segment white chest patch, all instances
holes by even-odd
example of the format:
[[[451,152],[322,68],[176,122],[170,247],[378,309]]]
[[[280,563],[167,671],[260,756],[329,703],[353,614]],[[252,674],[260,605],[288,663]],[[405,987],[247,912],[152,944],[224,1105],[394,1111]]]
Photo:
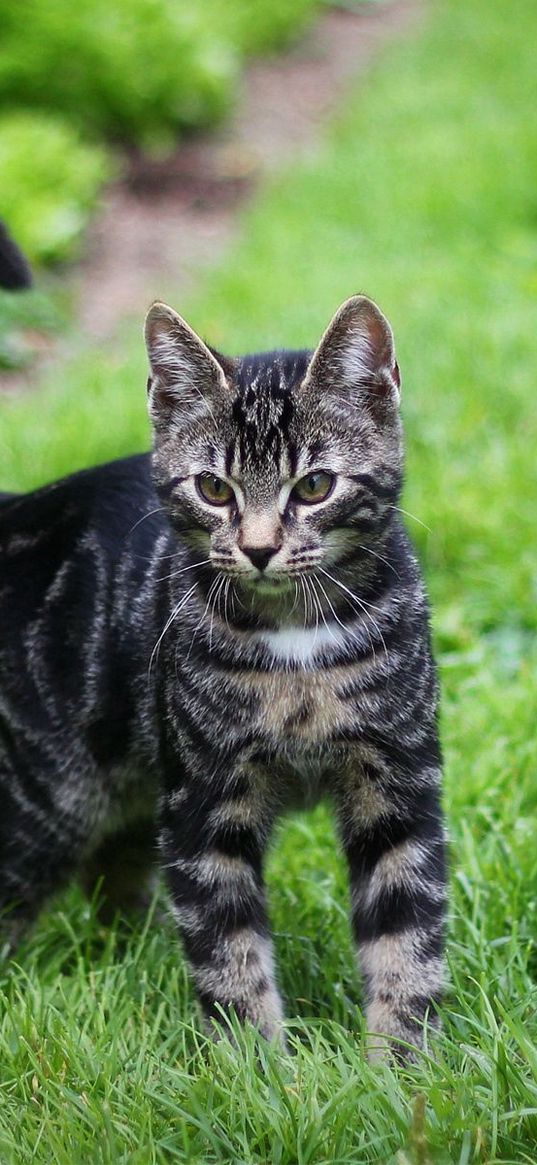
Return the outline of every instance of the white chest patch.
[[[329,622],[316,628],[290,627],[284,628],[274,631],[257,632],[254,637],[256,641],[263,644],[280,663],[297,663],[306,666],[311,663],[322,653],[331,647],[336,650],[342,646],[353,633],[350,628],[348,634],[335,622]]]

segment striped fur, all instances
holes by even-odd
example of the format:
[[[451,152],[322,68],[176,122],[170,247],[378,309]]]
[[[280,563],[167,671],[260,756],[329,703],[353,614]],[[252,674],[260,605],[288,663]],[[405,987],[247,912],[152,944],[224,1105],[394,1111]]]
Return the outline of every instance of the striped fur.
[[[169,307],[154,305],[145,326],[150,359],[149,406],[155,433],[154,457],[138,456],[80,473],[28,495],[0,501],[0,602],[2,618],[0,709],[0,898],[13,939],[57,888],[76,875],[89,890],[103,875],[108,911],[143,900],[144,885],[159,859],[199,996],[209,1020],[228,1007],[272,1039],[281,1037],[282,1007],[277,987],[263,877],[264,859],[275,821],[286,809],[331,799],[349,868],[352,920],[366,991],[373,1056],[394,1041],[401,1050],[420,1044],[422,1019],[442,993],[446,898],[435,670],[430,651],[427,604],[416,561],[400,520],[398,505],[402,476],[399,380],[390,327],[372,302],[357,296],[341,307],[315,352],[277,352],[229,361],[209,349]],[[326,498],[302,503],[294,485],[315,472],[332,476]],[[230,495],[229,503],[214,505],[200,493],[199,474],[218,478]]]

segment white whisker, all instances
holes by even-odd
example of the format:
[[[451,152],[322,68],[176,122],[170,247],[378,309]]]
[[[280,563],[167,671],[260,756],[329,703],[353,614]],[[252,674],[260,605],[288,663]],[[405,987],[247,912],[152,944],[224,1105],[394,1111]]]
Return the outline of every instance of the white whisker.
[[[150,677],[154,660],[158,657],[159,648],[169,628],[179,613],[195,591],[197,586],[197,581],[192,586],[181,599],[179,603],[175,606],[153,648],[150,659],[148,669],[148,680]]]
[[[342,590],[352,601],[351,605],[356,604],[361,611],[370,621],[376,630],[383,647],[386,657],[388,654],[387,647],[378,623],[369,612],[369,609],[382,613],[381,609],[361,599],[342,583],[331,575],[323,567],[318,568],[331,582]]]
[[[358,549],[359,549],[372,556],[380,561],[386,565],[396,576],[398,578],[400,577],[399,573],[390,561],[376,552],[365,546],[359,544]]]
[[[309,604],[306,591],[305,586],[304,576],[300,575],[299,577],[299,581],[301,585],[303,599],[304,611],[304,628],[305,630],[309,622]]]
[[[319,610],[317,596],[311,585],[312,579],[305,576],[305,581],[312,600],[312,605],[315,615],[316,622],[315,625],[315,629],[312,650],[314,650],[319,630]]]
[[[231,578],[228,576],[225,583],[224,592],[224,621],[225,625],[229,628],[230,627],[229,620],[227,612],[227,605],[231,583]]]
[[[383,614],[382,608],[378,607],[373,604],[361,599],[343,583],[332,576],[324,568],[320,567],[318,569],[336,585],[359,604],[362,609],[368,608]]]
[[[392,504],[390,508],[410,518],[422,526],[427,532],[432,533],[431,528],[419,518],[415,515],[399,506],[394,505]]]
[[[189,658],[194,644],[197,633],[202,626],[210,606],[213,595],[221,577],[219,573],[214,580],[212,580],[208,593],[205,607],[201,617],[193,632],[191,643],[186,658],[187,662]]]
[[[347,627],[345,625],[339,618],[324,586],[319,578],[316,579],[328,603],[334,619],[342,628],[345,634],[351,639],[358,643],[360,642],[359,637]],[[369,640],[373,656],[376,659],[375,647],[369,629],[366,624],[365,630]]]
[[[160,506],[141,516],[134,524],[129,531],[127,537],[130,537],[135,530],[147,519],[152,516],[158,513],[166,511],[166,507]]]
[[[177,571],[173,572],[166,576],[163,576],[155,580],[158,582],[164,582],[178,577],[188,571],[206,565],[212,560],[207,559],[200,562],[196,562]]]
[[[226,580],[225,575],[222,575],[220,579],[220,583],[217,589],[215,590],[212,603],[210,623],[209,634],[209,653],[212,649],[212,640],[214,620],[215,616],[217,603],[218,603],[218,611],[223,588],[225,585]]]
[[[315,582],[318,582],[325,597],[331,609],[335,619],[345,631],[346,629],[336,615],[334,609],[322,584],[320,580],[312,578],[311,581],[315,591],[316,592]],[[340,645],[337,639],[327,621],[322,606],[322,601],[318,598],[320,613],[327,631],[338,647]]]
[[[296,579],[294,579],[294,599],[293,604],[289,612],[289,618],[294,612],[297,606],[298,602],[298,587]]]

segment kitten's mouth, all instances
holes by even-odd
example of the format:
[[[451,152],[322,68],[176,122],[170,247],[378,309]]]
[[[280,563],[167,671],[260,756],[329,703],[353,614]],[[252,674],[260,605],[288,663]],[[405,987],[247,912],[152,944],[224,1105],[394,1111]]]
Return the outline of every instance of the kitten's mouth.
[[[248,585],[254,588],[256,592],[269,594],[270,593],[282,592],[290,588],[291,580],[288,575],[269,575],[261,574],[254,577],[250,576],[246,576],[243,581]]]
[[[288,572],[280,572],[267,574],[264,570],[256,573],[235,568],[230,569],[225,565],[213,563],[216,569],[225,574],[242,590],[247,592],[251,597],[255,596],[274,599],[286,596],[296,587],[297,576],[299,572],[295,569]]]

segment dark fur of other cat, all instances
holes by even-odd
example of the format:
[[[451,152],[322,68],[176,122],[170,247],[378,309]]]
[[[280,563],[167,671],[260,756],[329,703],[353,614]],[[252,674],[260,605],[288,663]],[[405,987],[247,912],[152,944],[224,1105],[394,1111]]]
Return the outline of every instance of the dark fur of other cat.
[[[31,272],[28,263],[20,249],[11,237],[4,223],[0,220],[0,287],[11,291],[27,289],[31,286],[32,282]]]
[[[145,327],[151,370],[148,386],[155,452],[81,472],[24,496],[4,496],[0,506],[0,898],[12,943],[53,892],[77,875],[90,890],[101,877],[109,911],[139,903],[159,852],[175,917],[208,1020],[227,1007],[272,1038],[281,1032],[282,1008],[276,982],[263,878],[264,857],[274,823],[286,809],[327,797],[333,804],[349,869],[352,922],[367,995],[367,1023],[377,1055],[389,1039],[419,1046],[423,1018],[442,993],[446,898],[435,670],[430,651],[427,605],[418,567],[397,508],[402,478],[399,378],[390,326],[373,302],[358,295],[341,306],[314,353],[282,351],[230,360],[209,349],[181,318],[163,303],[152,306]]]

